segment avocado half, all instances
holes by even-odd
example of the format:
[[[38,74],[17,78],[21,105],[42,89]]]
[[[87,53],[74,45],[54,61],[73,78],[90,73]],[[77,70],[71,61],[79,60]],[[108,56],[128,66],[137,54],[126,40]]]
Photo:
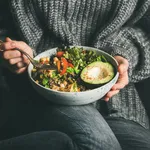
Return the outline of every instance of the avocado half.
[[[83,81],[90,84],[104,84],[108,82],[113,78],[115,74],[114,67],[109,63],[107,62],[98,61],[94,62],[86,66],[81,72],[80,76]]]

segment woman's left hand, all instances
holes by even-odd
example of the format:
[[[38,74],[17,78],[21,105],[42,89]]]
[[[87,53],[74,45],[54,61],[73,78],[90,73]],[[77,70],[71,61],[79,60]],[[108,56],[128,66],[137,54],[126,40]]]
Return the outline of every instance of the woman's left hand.
[[[128,75],[128,70],[129,64],[127,60],[127,59],[124,58],[120,56],[114,56],[114,57],[117,61],[119,65],[118,66],[119,77],[117,82],[116,83],[111,89],[105,96],[104,99],[105,101],[109,101],[110,98],[118,93],[119,93],[119,91],[125,87],[128,83],[129,82]]]

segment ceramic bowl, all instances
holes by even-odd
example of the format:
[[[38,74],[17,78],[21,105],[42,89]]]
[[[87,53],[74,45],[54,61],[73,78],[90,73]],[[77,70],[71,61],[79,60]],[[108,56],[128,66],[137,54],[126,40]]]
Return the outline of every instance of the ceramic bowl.
[[[82,105],[91,103],[96,101],[104,97],[104,96],[112,87],[116,82],[118,78],[117,66],[118,66],[117,62],[112,56],[105,52],[101,50],[95,48],[82,46],[75,46],[78,47],[82,47],[87,50],[93,50],[97,52],[98,54],[103,55],[104,55],[107,60],[113,65],[116,71],[113,79],[107,83],[101,86],[91,90],[80,92],[63,92],[57,91],[50,89],[44,87],[35,82],[31,75],[31,72],[33,68],[33,66],[31,63],[28,67],[28,71],[29,79],[30,80],[33,87],[36,91],[48,100],[52,102],[57,104],[68,105]],[[56,49],[58,48],[53,48],[41,53],[34,58],[35,60],[39,60],[41,57],[45,57],[50,56],[56,53]]]

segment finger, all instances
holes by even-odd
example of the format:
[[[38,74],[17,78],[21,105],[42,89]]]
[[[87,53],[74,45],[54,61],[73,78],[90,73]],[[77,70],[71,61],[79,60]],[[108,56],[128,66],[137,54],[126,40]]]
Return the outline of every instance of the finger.
[[[24,59],[20,57],[17,58],[9,59],[9,64],[13,65],[18,63],[19,62],[20,62]]]
[[[113,90],[115,91],[112,90],[110,91],[105,95],[104,100],[107,101],[113,96],[119,93],[120,90]]]
[[[128,76],[128,72],[125,72],[122,76],[121,74],[117,82],[112,88],[112,90],[116,90],[117,88],[119,90],[125,87],[129,82]]]
[[[24,72],[25,72],[25,71],[27,67],[22,67],[24,68],[21,68],[15,71],[16,74],[20,74]]]
[[[125,86],[126,85],[121,82],[119,82],[115,84],[112,88],[112,90],[120,90],[124,88]]]
[[[119,82],[115,84],[112,88],[112,90],[120,90],[124,88],[125,88],[125,86],[129,83],[125,83]]]
[[[5,40],[7,42],[4,42],[2,41],[1,45],[0,43],[0,49],[2,50],[6,50],[5,45],[5,43],[8,42],[12,42],[12,41],[8,36]],[[10,45],[13,46],[14,48],[14,45]]]
[[[121,75],[128,71],[128,64],[123,63],[118,66],[118,71],[120,75],[121,73]]]
[[[114,56],[114,57],[117,61],[119,65],[118,70],[120,74],[121,74],[127,71],[129,66],[128,60],[120,56]]]
[[[3,54],[3,58],[7,60],[10,59],[21,57],[21,53],[19,51],[15,50],[11,50],[7,51],[4,51]]]
[[[8,37],[6,37],[5,42],[4,44],[3,42],[3,49],[7,50],[10,49],[15,48],[16,44],[12,41],[14,40],[12,40]]]
[[[1,49],[6,50],[15,50],[15,48],[18,49],[20,49],[27,52],[32,58],[33,56],[33,51],[32,50],[25,42],[21,41],[16,41],[9,39],[11,38],[6,38],[6,42],[3,43],[1,47]],[[25,55],[22,55],[24,58],[27,63],[27,59]]]
[[[22,62],[18,62],[16,65],[18,69],[23,68],[28,65],[26,65],[26,64]]]
[[[4,42],[1,47],[1,49],[6,50],[10,50],[15,48],[16,46],[15,42],[13,41],[9,41],[9,40],[5,42]]]
[[[28,66],[24,66],[24,68],[22,64],[19,64],[18,67],[16,63],[15,65],[9,65],[7,66],[10,71],[14,73],[19,74],[25,71],[27,67]],[[20,67],[20,68],[19,69],[19,67]]]
[[[20,41],[16,41],[12,40],[9,38],[8,38],[5,40],[7,41],[2,44],[2,49],[7,50],[18,48],[18,49],[27,50],[29,49],[29,46],[24,42]]]
[[[6,37],[5,41],[7,42],[11,42],[12,40],[8,37]]]
[[[117,61],[119,64],[124,64],[128,65],[128,60],[124,58],[121,56],[114,56],[114,57]]]

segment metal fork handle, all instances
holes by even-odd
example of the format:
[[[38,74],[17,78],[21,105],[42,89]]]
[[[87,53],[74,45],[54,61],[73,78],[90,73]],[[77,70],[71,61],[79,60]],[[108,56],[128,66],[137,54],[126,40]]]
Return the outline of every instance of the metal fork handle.
[[[27,57],[33,65],[35,61],[29,54],[22,50],[17,48],[13,49],[16,50],[17,50],[26,56],[27,56]]]

